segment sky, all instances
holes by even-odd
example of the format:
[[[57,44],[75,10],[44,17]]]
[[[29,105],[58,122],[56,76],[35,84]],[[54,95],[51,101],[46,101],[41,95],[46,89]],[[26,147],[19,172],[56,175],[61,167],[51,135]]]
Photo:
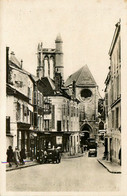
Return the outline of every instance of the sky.
[[[55,0],[1,0],[2,32],[2,37],[3,45],[10,47],[10,52],[14,51],[15,54],[19,61],[23,58],[23,68],[35,75],[36,75],[37,62],[37,58],[36,54],[37,50],[37,46],[39,42],[43,42],[43,47],[55,48],[55,41],[56,37],[60,32],[63,42],[64,64],[64,80],[66,81],[67,77],[79,69],[84,65],[87,64],[93,76],[99,87],[100,94],[101,94],[103,98],[105,85],[104,84],[108,71],[108,68],[110,64],[108,52],[110,47],[113,36],[115,29],[115,25],[123,15],[127,7],[127,0]]]

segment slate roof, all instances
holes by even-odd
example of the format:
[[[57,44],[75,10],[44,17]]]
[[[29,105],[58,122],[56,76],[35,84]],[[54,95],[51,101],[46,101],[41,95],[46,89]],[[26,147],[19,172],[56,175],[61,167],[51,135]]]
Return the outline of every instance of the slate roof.
[[[43,89],[43,95],[46,96],[53,96],[54,95],[55,85],[53,81],[52,82],[51,78],[47,77],[43,77],[42,79],[41,77],[41,80],[43,83],[44,84]]]
[[[91,73],[87,65],[84,66],[74,73],[68,77],[68,78],[65,83],[65,86],[69,86],[72,85],[73,81],[77,82],[76,83],[76,86],[97,86],[97,85],[94,78]]]
[[[61,96],[65,97],[69,99],[71,99],[71,96],[67,93],[65,89],[61,89],[58,91],[56,91],[55,86],[55,84],[53,80],[49,77],[45,77],[41,78],[41,80],[43,84],[43,95],[46,96]]]

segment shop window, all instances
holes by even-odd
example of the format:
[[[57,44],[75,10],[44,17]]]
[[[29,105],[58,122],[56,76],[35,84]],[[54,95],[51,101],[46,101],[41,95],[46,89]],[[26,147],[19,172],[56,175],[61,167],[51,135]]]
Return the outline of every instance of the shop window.
[[[62,136],[56,136],[56,144],[62,144]]]
[[[61,131],[61,121],[57,121],[57,131]]]

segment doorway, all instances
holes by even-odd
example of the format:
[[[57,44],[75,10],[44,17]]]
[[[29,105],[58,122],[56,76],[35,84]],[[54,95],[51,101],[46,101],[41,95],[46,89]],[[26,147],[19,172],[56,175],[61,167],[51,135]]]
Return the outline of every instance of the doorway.
[[[81,139],[81,146],[83,146],[87,145],[87,140],[90,136],[90,131],[91,133],[92,129],[90,126],[91,125],[85,124],[81,127],[82,136]]]

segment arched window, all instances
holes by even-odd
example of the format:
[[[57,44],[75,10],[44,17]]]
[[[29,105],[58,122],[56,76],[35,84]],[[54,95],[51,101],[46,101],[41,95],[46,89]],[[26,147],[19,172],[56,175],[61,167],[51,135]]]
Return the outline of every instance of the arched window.
[[[53,79],[54,77],[54,66],[53,57],[51,57],[50,60],[50,78]]]
[[[47,77],[48,75],[48,59],[46,57],[44,60],[44,77]]]
[[[101,121],[99,124],[99,130],[104,130],[104,123]]]

